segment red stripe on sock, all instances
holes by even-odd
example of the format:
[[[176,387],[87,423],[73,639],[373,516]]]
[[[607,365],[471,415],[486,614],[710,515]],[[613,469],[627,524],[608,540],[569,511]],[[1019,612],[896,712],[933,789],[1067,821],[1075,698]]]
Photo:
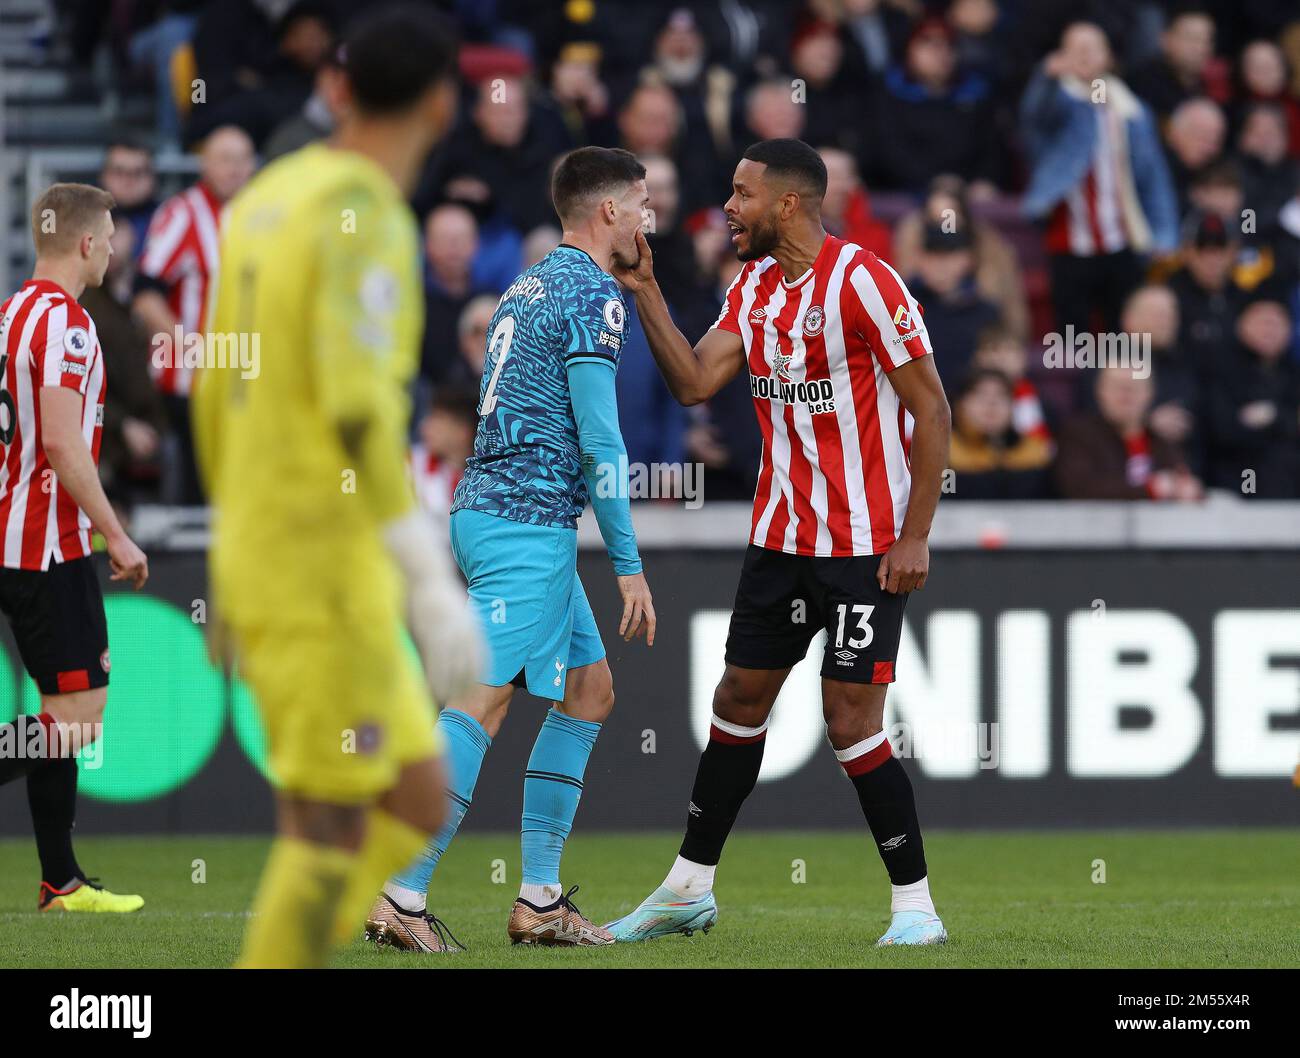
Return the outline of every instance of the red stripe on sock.
[[[58,722],[49,712],[39,712],[35,718],[43,727],[46,738],[46,754],[47,758],[60,756]]]
[[[733,745],[750,744],[758,742],[764,739],[766,734],[766,729],[756,735],[750,736],[739,736],[723,731],[715,725],[710,725],[710,740],[725,744]]]
[[[850,778],[870,772],[890,759],[892,755],[892,746],[886,738],[881,744],[853,759],[841,762],[846,773]]]

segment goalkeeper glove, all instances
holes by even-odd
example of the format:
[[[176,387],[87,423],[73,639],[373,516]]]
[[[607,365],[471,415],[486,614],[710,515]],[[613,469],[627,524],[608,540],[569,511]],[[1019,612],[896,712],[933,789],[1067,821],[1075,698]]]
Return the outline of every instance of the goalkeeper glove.
[[[402,571],[406,581],[408,619],[411,633],[420,655],[429,687],[438,703],[444,704],[467,690],[480,679],[482,648],[478,622],[446,556],[445,548],[428,517],[421,510],[414,510],[385,525],[383,532],[384,543]]]

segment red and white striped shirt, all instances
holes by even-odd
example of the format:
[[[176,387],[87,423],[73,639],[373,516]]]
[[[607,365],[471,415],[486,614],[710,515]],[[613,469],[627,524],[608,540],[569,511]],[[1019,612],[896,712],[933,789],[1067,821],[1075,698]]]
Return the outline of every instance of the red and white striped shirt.
[[[154,214],[146,235],[139,264],[140,275],[159,282],[165,289],[167,301],[173,314],[186,333],[203,333],[210,281],[217,273],[221,204],[203,183],[199,182],[165,201]],[[192,371],[184,365],[177,350],[172,362],[162,367],[151,362],[151,373],[159,390],[165,394],[188,395],[192,387]]]
[[[441,523],[446,523],[450,515],[451,505],[455,490],[463,474],[464,467],[456,468],[429,452],[421,442],[412,444],[409,455],[409,466],[417,499],[421,507]]]
[[[1118,252],[1130,246],[1130,234],[1126,223],[1119,166],[1123,163],[1119,138],[1126,135],[1123,119],[1111,105],[1095,104],[1097,131],[1091,163],[1083,179],[1056,207],[1049,221],[1046,241],[1048,252],[1084,256],[1092,256]]]
[[[82,434],[97,466],[99,460],[106,382],[103,358],[94,323],[81,305],[57,284],[47,280],[30,280],[0,307],[0,354],[3,358],[0,420],[0,566],[33,570],[47,570],[51,561],[61,562],[91,555],[91,521],[57,479],[46,457],[41,431],[40,390],[44,387],[67,387],[83,395]]]
[[[754,404],[764,444],[754,504],[751,543],[766,548],[813,557],[882,554],[896,541],[908,505],[911,476],[904,440],[906,411],[886,377],[895,368],[932,352],[920,306],[891,266],[855,244],[828,235],[810,270],[788,283],[773,257],[747,263],[729,288],[716,326],[739,335],[745,346]]]

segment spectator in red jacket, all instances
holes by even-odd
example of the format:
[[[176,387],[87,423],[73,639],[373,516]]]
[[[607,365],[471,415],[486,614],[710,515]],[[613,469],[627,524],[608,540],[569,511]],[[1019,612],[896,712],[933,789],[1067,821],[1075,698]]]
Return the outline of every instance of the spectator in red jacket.
[[[856,161],[851,153],[837,147],[823,147],[818,150],[827,169],[828,184],[821,209],[823,224],[830,233],[860,246],[893,263],[891,252],[891,233],[888,226],[875,218],[872,214],[867,192],[861,181]]]

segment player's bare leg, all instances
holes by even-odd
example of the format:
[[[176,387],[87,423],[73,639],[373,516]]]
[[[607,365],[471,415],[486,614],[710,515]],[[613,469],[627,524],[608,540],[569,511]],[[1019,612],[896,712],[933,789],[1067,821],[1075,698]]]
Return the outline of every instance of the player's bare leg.
[[[881,946],[943,943],[948,937],[931,901],[921,833],[911,783],[902,764],[894,755],[882,726],[887,684],[864,684],[822,679],[823,711],[830,743],[855,788],[862,809],[891,881],[891,926],[878,942]]]
[[[664,883],[633,911],[607,927],[619,942],[645,940],[676,933],[707,932],[717,920],[717,907],[712,890],[716,869],[724,845],[744,801],[756,783],[761,764],[770,712],[790,669],[746,669],[728,664],[715,692],[709,743],[700,759],[689,808],[686,834],[677,859]]]
[[[443,709],[438,724],[447,741],[451,777],[445,793],[438,796],[438,803],[446,805],[446,819],[430,832],[434,835],[420,855],[389,879],[375,898],[365,922],[365,933],[368,940],[413,952],[432,954],[454,953],[465,949],[446,924],[427,908],[428,890],[436,866],[449,846],[470,805],[483,757],[507,716],[514,689],[513,685],[493,686],[479,684]],[[410,788],[402,797],[418,803],[421,795]]]
[[[614,702],[612,676],[605,659],[574,669],[567,674],[564,698],[549,712],[531,755],[525,779],[525,801],[521,836],[524,883],[510,915],[507,930],[513,943],[573,946],[612,944],[613,936],[583,916],[570,899],[577,886],[565,892],[559,881],[559,860],[577,808],[586,760],[601,726],[612,710]]]

